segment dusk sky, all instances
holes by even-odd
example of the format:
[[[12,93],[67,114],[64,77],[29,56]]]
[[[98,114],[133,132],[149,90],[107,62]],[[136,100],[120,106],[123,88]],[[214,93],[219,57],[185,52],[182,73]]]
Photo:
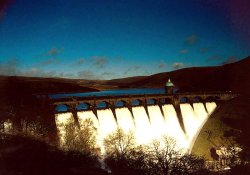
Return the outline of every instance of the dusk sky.
[[[142,75],[147,75],[174,70],[186,67],[201,66],[211,66],[220,65],[242,59],[250,55],[250,1],[246,0],[126,0],[13,0],[0,3],[0,75],[11,75],[76,78],[89,79],[108,79]]]

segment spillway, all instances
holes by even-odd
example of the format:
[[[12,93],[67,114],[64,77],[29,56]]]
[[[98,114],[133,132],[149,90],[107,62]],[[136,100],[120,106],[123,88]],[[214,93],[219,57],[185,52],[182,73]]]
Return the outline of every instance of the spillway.
[[[99,130],[98,134],[100,134],[99,137],[99,138],[103,140],[105,138],[110,134],[117,130],[117,124],[112,112],[110,109],[104,109],[100,110],[97,110],[97,114],[99,122]]]
[[[148,111],[149,113],[151,126],[152,136],[153,139],[160,139],[165,133],[165,121],[164,117],[161,112],[160,109],[161,108],[157,105],[153,105],[155,106],[148,106]]]
[[[208,102],[206,103],[206,107],[208,111],[209,116],[213,111],[214,111],[216,107],[216,103],[214,102]]]
[[[140,144],[148,144],[151,140],[152,136],[151,127],[149,120],[149,118],[146,112],[144,107],[140,106],[136,107],[133,107],[132,109],[135,122],[136,130],[135,134],[137,143]]]
[[[136,130],[135,123],[133,117],[131,113],[128,109],[129,108],[122,107],[124,108],[118,108],[115,110],[117,118],[117,122],[119,127],[120,128],[126,133],[132,132],[135,133],[135,128]]]
[[[101,145],[102,143],[102,139],[100,138],[101,134],[98,133],[100,132],[99,125],[99,121],[93,112],[94,111],[88,110],[90,111],[85,111],[79,112],[77,113],[79,120],[80,127],[82,127],[84,122],[86,121],[84,120],[91,120],[93,122],[93,126],[97,129],[97,140],[96,140],[98,145]]]
[[[178,120],[177,114],[175,110],[174,106],[169,104],[170,105],[164,105],[163,108],[165,119],[165,128],[166,132],[165,134],[171,137],[175,138],[176,141],[178,146],[181,148],[187,149],[188,147],[187,137],[182,129]]]
[[[65,127],[69,124],[70,124],[74,123],[74,119],[72,113],[67,112],[67,113],[60,114],[56,114],[55,119],[56,124],[61,145],[64,145],[65,141],[66,133],[66,129]]]
[[[85,119],[92,119],[94,126],[97,130],[97,143],[101,148],[103,153],[103,140],[110,134],[111,134],[119,128],[120,128],[126,133],[132,131],[135,136],[137,144],[148,144],[152,142],[152,140],[161,138],[164,134],[165,135],[172,137],[176,140],[178,147],[187,150],[191,149],[198,134],[202,127],[208,119],[209,115],[213,112],[216,107],[216,103],[212,102],[207,102],[209,103],[205,103],[206,109],[203,103],[193,103],[192,107],[189,103],[181,104],[180,103],[180,107],[185,130],[185,133],[179,122],[174,106],[171,104],[166,104],[162,106],[162,112],[158,105],[147,106],[147,110],[142,106],[138,106],[132,107],[132,112],[126,107],[119,108],[115,109],[115,112],[117,120],[115,118],[111,109],[101,109],[97,110],[97,116],[91,111],[86,111],[78,112],[78,117],[80,128]],[[56,114],[56,124],[61,138],[61,142],[63,142],[63,137],[65,134],[65,130],[63,127],[63,125],[73,121],[74,119],[71,113],[66,113],[62,114]]]
[[[215,102],[208,102],[205,104],[207,109],[207,113],[205,117],[202,120],[201,118],[201,122],[198,124],[198,128],[195,134],[191,139],[189,145],[189,151],[190,153],[192,149],[196,139],[198,136],[200,132],[200,131],[208,119],[209,117],[216,108],[216,106],[217,106]],[[199,109],[197,110],[201,112],[199,113],[196,112],[196,115],[198,115],[202,117],[202,113],[203,114],[205,113],[204,110],[206,110],[202,108],[205,106],[201,106],[198,108]],[[201,115],[199,115],[200,113]]]

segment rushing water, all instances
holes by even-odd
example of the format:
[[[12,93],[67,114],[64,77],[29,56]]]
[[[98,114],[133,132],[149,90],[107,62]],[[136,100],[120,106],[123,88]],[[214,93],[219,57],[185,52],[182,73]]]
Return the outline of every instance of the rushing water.
[[[58,131],[58,133],[60,137],[60,141],[62,145],[65,143],[65,139],[64,139],[66,136],[66,129],[65,127],[69,124],[70,124],[74,123],[74,119],[72,113],[67,112],[69,113],[58,114],[55,116],[55,120]]]
[[[137,143],[138,144],[147,144],[151,142],[155,139],[158,139],[165,135],[172,137],[176,140],[178,146],[188,151],[192,149],[194,143],[201,129],[207,120],[209,116],[216,108],[216,103],[212,102],[203,103],[199,103],[187,104],[189,103],[180,104],[182,118],[185,130],[181,126],[175,109],[172,104],[166,104],[162,106],[162,110],[158,105],[148,105],[146,109],[142,106],[134,106],[131,111],[126,107],[119,106],[121,107],[115,109],[116,119],[111,109],[97,109],[97,116],[90,110],[82,111],[77,113],[80,128],[84,126],[84,121],[87,119],[91,120],[97,131],[97,143],[104,152],[103,140],[110,134],[120,128],[126,133],[133,132]],[[132,89],[130,90],[110,90],[98,92],[70,94],[59,94],[49,96],[52,98],[59,98],[71,96],[97,96],[114,95],[137,94],[164,94],[164,89]],[[62,146],[65,142],[65,138],[67,134],[65,127],[70,124],[74,125],[75,121],[73,115],[69,112],[58,114],[56,114],[55,119],[56,125]],[[13,126],[11,122],[5,121],[1,126],[5,132],[9,132]]]
[[[161,136],[166,135],[172,137],[176,140],[178,147],[186,150],[187,151],[191,149],[198,134],[200,130],[210,115],[216,107],[216,105],[213,101],[205,104],[208,111],[208,113],[202,103],[194,103],[193,107],[189,104],[181,104],[180,106],[186,133],[182,130],[175,109],[172,105],[163,105],[163,116],[159,105],[147,106],[148,114],[143,106],[132,107],[132,114],[128,108],[124,107],[116,109],[117,122],[111,110],[112,109],[107,109],[97,110],[97,116],[91,111],[78,112],[78,116],[80,124],[85,119],[89,118],[93,121],[94,125],[97,129],[97,142],[104,152],[103,141],[108,135],[112,133],[118,128],[122,128],[126,134],[130,131],[134,132],[137,144],[147,144],[151,142],[155,139],[159,139]],[[72,113],[66,113],[62,114],[56,114],[56,122],[61,138],[66,135],[62,125],[68,122],[72,122],[73,118]],[[60,140],[63,142],[63,139]]]

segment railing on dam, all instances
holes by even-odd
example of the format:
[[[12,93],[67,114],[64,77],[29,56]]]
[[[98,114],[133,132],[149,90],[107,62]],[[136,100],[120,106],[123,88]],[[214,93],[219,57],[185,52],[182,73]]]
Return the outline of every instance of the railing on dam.
[[[228,100],[238,96],[240,95],[229,91],[223,92],[219,91],[215,91],[213,92],[187,92],[183,93],[167,94],[154,94],[132,95],[126,94],[128,95],[122,95],[96,96],[76,97],[76,96],[60,98],[50,99],[50,103],[55,106],[60,105],[72,106],[82,104],[80,103],[85,103],[92,107],[97,107],[99,102],[104,102],[108,104],[107,108],[108,107],[115,105],[115,103],[120,101],[124,102],[124,105],[128,106],[132,105],[133,107],[133,102],[134,100],[138,100],[140,105],[148,105],[147,101],[150,100],[154,101],[153,105],[154,104],[158,104],[158,105],[170,103],[175,105],[176,104],[186,102],[186,103],[199,102],[213,101]]]
[[[68,111],[91,110],[96,114],[97,109],[104,108],[111,108],[114,112],[115,108],[123,107],[127,107],[131,112],[133,106],[144,106],[147,111],[147,105],[159,105],[160,107],[165,104],[172,104],[176,108],[177,112],[181,103],[190,103],[191,105],[196,102],[200,102],[205,103],[209,101],[212,101],[217,103],[221,101],[229,100],[235,97],[239,96],[239,94],[233,93],[230,91],[214,91],[212,92],[190,92],[170,94],[143,94],[131,95],[133,94],[121,95],[96,96],[76,97],[76,96],[60,98],[49,98],[51,106],[55,109],[60,105],[64,105],[67,109],[66,111]],[[82,104],[85,104],[87,108],[83,109],[77,108]],[[55,110],[55,113],[61,113],[61,111]],[[120,105],[116,104],[120,103]]]

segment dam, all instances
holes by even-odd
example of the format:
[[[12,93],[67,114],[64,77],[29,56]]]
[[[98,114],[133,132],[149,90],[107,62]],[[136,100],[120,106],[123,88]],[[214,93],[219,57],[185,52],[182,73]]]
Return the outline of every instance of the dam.
[[[174,93],[174,85],[169,79],[165,87],[165,94],[150,94],[116,95],[77,97],[68,97],[51,99],[51,104],[54,109],[58,109],[59,106],[64,106],[65,111],[55,110],[55,118],[56,123],[61,143],[65,135],[64,125],[72,121],[77,127],[81,128],[85,120],[88,119],[92,121],[97,131],[97,142],[101,148],[103,146],[103,140],[110,134],[120,128],[126,133],[132,132],[135,136],[137,144],[150,144],[153,140],[158,139],[165,135],[172,137],[175,139],[180,149],[184,149],[188,152],[191,151],[192,147],[199,132],[209,117],[220,103],[238,96],[238,95],[231,92],[207,92],[185,93]]]

